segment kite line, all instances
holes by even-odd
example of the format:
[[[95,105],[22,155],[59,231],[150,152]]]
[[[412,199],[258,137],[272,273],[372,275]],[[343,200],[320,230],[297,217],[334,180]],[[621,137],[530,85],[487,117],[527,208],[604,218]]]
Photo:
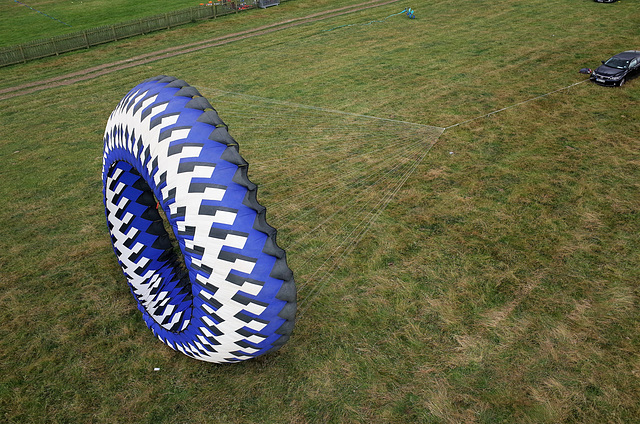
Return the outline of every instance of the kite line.
[[[385,22],[389,18],[403,14],[406,14],[411,19],[415,19],[415,11],[411,8],[404,8],[401,12],[395,13],[384,18],[380,20],[374,20],[369,22],[356,24],[351,24],[343,25],[331,28],[323,31],[332,31],[337,29],[349,27],[354,26],[363,26],[370,25],[374,23],[381,23]]]
[[[292,268],[296,273],[299,293],[298,320],[306,313],[339,272],[347,271],[348,262],[381,215],[411,177],[446,130],[534,101],[586,82],[581,81],[450,126],[442,127],[323,108],[210,88],[200,88],[215,98],[220,111],[232,127],[236,121],[247,131],[241,134],[234,127],[234,132],[245,148],[254,149],[261,159],[251,162],[251,176],[258,176],[260,188],[268,195],[286,192],[268,206],[281,231],[280,235],[291,255]],[[274,137],[287,145],[290,154],[283,157],[281,148],[272,148]]]
[[[267,197],[270,219],[279,227],[279,239],[290,253],[289,260],[295,273],[299,292],[299,318],[308,310],[334,278],[338,270],[344,269],[380,217],[424,160],[443,132],[444,128],[405,121],[334,110],[208,88],[199,87],[201,91],[214,100],[219,110],[247,153],[250,168],[249,175],[259,186],[260,198]],[[274,148],[273,139],[280,140]],[[282,145],[287,146],[283,154]],[[308,124],[299,125],[301,120]]]
[[[13,1],[30,9],[51,19],[61,23],[70,27],[71,27],[71,25],[47,14],[28,5],[16,0]]]
[[[533,101],[540,99],[555,93],[566,90],[570,88],[588,81],[590,80],[588,78],[583,80],[569,85],[535,97],[527,99],[523,101],[501,108],[480,116],[462,121],[444,128],[445,130],[449,129],[477,120],[488,117],[495,114]]]

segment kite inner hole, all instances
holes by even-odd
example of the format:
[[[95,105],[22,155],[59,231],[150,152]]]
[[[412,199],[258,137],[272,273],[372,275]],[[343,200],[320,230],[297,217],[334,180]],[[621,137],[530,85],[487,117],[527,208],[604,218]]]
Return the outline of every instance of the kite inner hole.
[[[135,183],[144,193],[139,197],[138,202],[150,208],[147,210],[148,218],[153,221],[148,231],[152,234],[158,235],[157,245],[165,251],[160,257],[171,264],[176,274],[188,280],[188,274],[187,269],[181,249],[169,220],[159,200],[155,195],[150,187],[142,177]]]
[[[154,199],[156,202],[156,208],[160,217],[161,222],[169,240],[173,252],[175,256],[175,261],[174,266],[186,274],[187,270],[183,255],[178,241],[170,224],[166,213],[160,204],[159,200],[154,195]]]
[[[107,218],[112,231],[114,247],[120,251],[120,260],[133,293],[150,316],[163,327],[170,331],[177,332],[182,331],[190,320],[193,303],[193,297],[187,265],[172,228],[164,210],[148,184],[140,174],[128,162],[118,161],[110,169],[107,180],[106,202]]]

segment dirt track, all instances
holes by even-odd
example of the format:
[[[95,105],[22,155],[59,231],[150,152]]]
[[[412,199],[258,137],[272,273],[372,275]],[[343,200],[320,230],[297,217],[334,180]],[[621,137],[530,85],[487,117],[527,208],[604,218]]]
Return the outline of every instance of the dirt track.
[[[366,2],[344,7],[316,13],[304,17],[292,19],[248,30],[211,39],[169,48],[136,56],[128,59],[100,65],[51,78],[11,87],[0,89],[0,101],[32,93],[50,88],[69,85],[133,67],[160,60],[249,38],[274,32],[293,27],[339,16],[361,10],[397,2],[398,0],[371,0]]]

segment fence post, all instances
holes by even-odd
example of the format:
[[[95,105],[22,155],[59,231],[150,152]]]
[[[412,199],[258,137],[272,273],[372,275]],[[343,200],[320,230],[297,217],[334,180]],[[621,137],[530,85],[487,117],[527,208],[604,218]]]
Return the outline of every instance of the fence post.
[[[168,14],[169,13],[165,13],[165,18],[167,22],[167,29],[170,29],[170,24]]]
[[[88,50],[90,46],[89,45],[88,38],[86,32],[86,30],[83,30],[83,36],[86,46],[86,47]]]
[[[24,53],[24,50],[22,45],[19,45],[19,49],[22,57],[23,59],[23,63],[26,63],[27,61],[26,57]]]
[[[55,40],[52,36],[51,38],[51,42],[53,46],[55,53],[56,56],[60,55],[59,54]]]
[[[115,30],[115,25],[112,25],[111,27],[114,41],[117,41],[117,38]]]

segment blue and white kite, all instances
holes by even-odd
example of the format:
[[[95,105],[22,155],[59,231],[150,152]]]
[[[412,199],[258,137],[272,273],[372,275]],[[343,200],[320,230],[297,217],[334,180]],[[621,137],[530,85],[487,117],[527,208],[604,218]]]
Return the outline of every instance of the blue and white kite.
[[[148,80],[133,88],[119,103],[109,118],[104,136],[103,185],[105,212],[114,251],[145,321],[156,337],[172,348],[196,359],[218,363],[242,361],[279,349],[290,337],[294,324],[296,309],[296,290],[292,272],[287,263],[285,251],[276,244],[276,230],[266,223],[266,209],[257,202],[257,186],[248,179],[248,163],[240,156],[238,144],[228,133],[227,127],[207,100],[185,82],[171,77],[160,76]],[[169,226],[177,241],[172,241],[164,225]]]

